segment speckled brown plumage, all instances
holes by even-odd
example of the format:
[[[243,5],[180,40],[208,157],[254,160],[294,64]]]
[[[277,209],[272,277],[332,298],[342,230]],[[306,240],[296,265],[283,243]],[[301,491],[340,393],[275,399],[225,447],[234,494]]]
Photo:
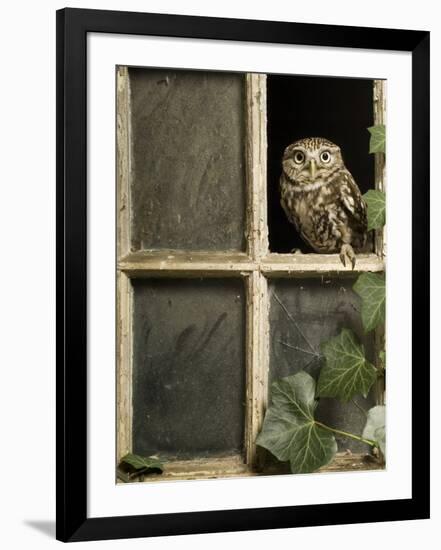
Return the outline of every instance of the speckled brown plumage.
[[[294,224],[301,237],[316,253],[339,253],[344,266],[348,257],[355,267],[355,252],[361,251],[366,243],[367,231],[366,205],[358,187],[351,174],[345,166],[340,149],[337,145],[323,138],[312,137],[300,140],[288,146],[284,153],[282,163],[283,169],[280,181],[281,203],[290,222]]]

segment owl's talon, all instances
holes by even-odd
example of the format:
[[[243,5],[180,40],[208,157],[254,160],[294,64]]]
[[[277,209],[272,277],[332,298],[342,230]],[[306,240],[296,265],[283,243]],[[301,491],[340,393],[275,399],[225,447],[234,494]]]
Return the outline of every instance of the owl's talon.
[[[341,248],[340,254],[339,256],[344,267],[346,267],[346,258],[348,258],[351,262],[352,270],[354,270],[356,263],[356,257],[353,249],[351,245],[349,244],[343,244]]]
[[[353,270],[355,269],[356,261],[355,255],[352,259],[351,257],[352,270]]]

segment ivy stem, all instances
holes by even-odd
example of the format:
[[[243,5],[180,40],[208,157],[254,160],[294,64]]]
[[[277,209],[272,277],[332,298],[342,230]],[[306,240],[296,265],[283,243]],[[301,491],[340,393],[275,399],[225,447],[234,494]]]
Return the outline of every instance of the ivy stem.
[[[327,430],[343,436],[348,437],[361,442],[369,445],[373,447],[378,447],[378,443],[376,441],[363,438],[363,437],[347,432],[330,427],[322,423],[315,420],[316,425],[317,425]]]

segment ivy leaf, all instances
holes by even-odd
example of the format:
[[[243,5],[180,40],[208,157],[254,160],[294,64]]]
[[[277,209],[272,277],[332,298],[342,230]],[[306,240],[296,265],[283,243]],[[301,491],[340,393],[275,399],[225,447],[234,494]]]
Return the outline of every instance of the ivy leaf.
[[[383,350],[379,352],[379,357],[381,366],[384,370],[386,367],[386,352]]]
[[[161,461],[155,457],[145,457],[135,454],[129,453],[121,459],[121,463],[128,465],[137,471],[144,471],[154,469],[158,470],[163,471],[163,465]]]
[[[385,420],[385,406],[375,406],[368,411],[367,420],[362,436],[364,438],[376,441],[378,444],[383,455],[386,456],[385,439],[386,439]]]
[[[370,140],[370,146],[369,153],[385,153],[385,146],[386,130],[385,125],[377,125],[367,128],[371,135]]]
[[[267,449],[281,461],[289,461],[292,473],[310,473],[329,463],[334,457],[337,450],[337,445],[333,434],[314,420],[314,413],[317,403],[315,396],[315,380],[308,374],[303,371],[293,375],[272,383],[272,404],[266,413],[262,429],[256,441],[258,445]]]
[[[377,190],[372,189],[363,195],[363,197],[367,205],[367,209],[368,231],[374,229],[378,229],[382,228],[385,224],[386,218],[386,196],[384,192]]]
[[[339,335],[322,344],[321,349],[326,359],[326,364],[321,370],[318,382],[317,395],[324,397],[332,397],[340,399],[342,401],[348,401],[352,399],[355,394],[362,394],[365,398],[376,379],[377,375],[376,369],[365,357],[363,346],[358,343],[355,335],[351,330],[343,329]]]
[[[366,332],[371,331],[379,325],[385,322],[385,274],[363,273],[358,278],[353,287],[354,291],[362,298],[361,314],[363,325]]]

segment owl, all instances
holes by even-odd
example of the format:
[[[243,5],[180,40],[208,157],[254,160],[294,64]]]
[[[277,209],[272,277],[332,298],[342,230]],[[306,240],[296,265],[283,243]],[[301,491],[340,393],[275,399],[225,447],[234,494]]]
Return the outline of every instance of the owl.
[[[337,145],[323,138],[311,137],[294,142],[285,149],[282,161],[282,173],[280,179],[281,204],[290,222],[294,225],[304,241],[317,253],[338,253],[344,266],[348,258],[354,270],[356,258],[355,253],[363,250],[367,237],[367,208],[360,191],[351,174],[345,166],[340,149]]]

